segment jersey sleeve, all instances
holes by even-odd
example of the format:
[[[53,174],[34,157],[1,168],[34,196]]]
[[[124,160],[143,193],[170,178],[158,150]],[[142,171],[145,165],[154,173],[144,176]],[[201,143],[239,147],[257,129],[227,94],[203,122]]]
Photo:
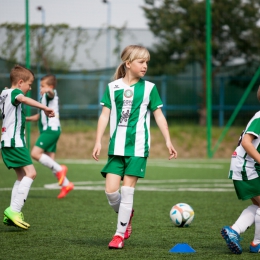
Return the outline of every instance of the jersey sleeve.
[[[100,102],[100,103],[102,106],[106,106],[107,108],[111,109],[111,100],[110,95],[109,86],[107,86],[104,94]]]
[[[253,120],[248,127],[245,132],[245,135],[246,133],[251,134],[255,136],[259,136],[260,134],[260,118],[257,118]]]
[[[148,107],[151,111],[153,111],[163,106],[163,104],[157,89],[155,85],[154,85],[152,90],[150,94],[150,101]]]
[[[20,104],[15,102],[17,101],[16,100],[17,96],[21,95],[25,95],[24,94],[20,89],[14,89],[11,93],[11,101],[12,105],[17,106]]]

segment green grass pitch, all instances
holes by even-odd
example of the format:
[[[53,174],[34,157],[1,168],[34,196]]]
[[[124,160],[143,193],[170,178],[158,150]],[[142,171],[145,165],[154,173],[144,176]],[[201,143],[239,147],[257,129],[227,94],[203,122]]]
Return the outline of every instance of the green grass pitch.
[[[104,180],[99,172],[105,162],[85,161],[59,161],[62,163],[66,163],[69,169],[68,174],[69,179],[75,183],[75,190],[68,194],[66,198],[59,200],[55,197],[60,193],[55,180],[50,170],[35,162],[37,177],[33,184],[23,210],[25,219],[32,227],[27,231],[0,224],[0,260],[15,259],[38,260],[47,259],[138,259],[227,259],[240,257],[230,253],[220,234],[221,227],[225,225],[232,225],[243,209],[250,204],[250,201],[243,202],[238,200],[234,191],[232,181],[227,179],[229,160],[177,160],[172,161],[162,160],[149,160],[145,179],[139,181],[136,187],[134,199],[135,214],[133,220],[133,232],[130,238],[125,241],[125,247],[121,250],[109,250],[108,245],[115,231],[117,216],[109,206],[104,191]],[[180,201],[190,204],[195,212],[195,219],[189,228],[174,227],[169,218],[169,213],[172,206]],[[0,203],[2,212],[9,206],[11,190],[16,176],[13,170],[7,170],[4,164],[0,162]],[[243,239],[241,243],[243,248],[242,259],[251,259],[256,257],[249,253],[249,245],[254,235],[254,225],[242,235]],[[187,243],[197,252],[182,254],[169,253],[169,250],[179,243]]]

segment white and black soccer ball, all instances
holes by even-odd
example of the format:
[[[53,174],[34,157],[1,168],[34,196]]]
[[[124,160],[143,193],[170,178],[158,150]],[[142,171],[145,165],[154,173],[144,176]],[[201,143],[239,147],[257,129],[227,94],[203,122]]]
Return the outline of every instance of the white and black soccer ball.
[[[189,204],[185,203],[178,203],[171,208],[170,213],[170,218],[173,224],[178,227],[189,227],[192,222],[194,218],[195,214],[193,209]]]

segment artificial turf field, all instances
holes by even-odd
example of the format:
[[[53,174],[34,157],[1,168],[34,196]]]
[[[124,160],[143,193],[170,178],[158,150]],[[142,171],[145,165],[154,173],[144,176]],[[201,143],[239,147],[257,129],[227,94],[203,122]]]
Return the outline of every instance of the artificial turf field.
[[[33,184],[23,210],[26,222],[30,223],[31,227],[28,231],[0,224],[0,260],[21,259],[31,260],[52,259],[70,260],[75,259],[194,259],[254,259],[258,256],[249,252],[249,246],[254,234],[254,225],[242,235],[241,244],[244,252],[240,256],[231,254],[220,234],[220,229],[225,225],[232,225],[241,212],[250,202],[242,202],[237,199],[233,186],[232,181],[227,179],[229,160],[178,160],[170,161],[149,159],[145,179],[139,181],[136,187],[134,199],[134,205],[133,232],[130,238],[126,240],[124,248],[120,250],[109,250],[108,245],[115,231],[117,216],[109,206],[104,191],[104,180],[99,172],[105,162],[85,161],[58,161],[68,166],[68,178],[75,183],[75,190],[68,194],[66,198],[59,200],[55,197],[59,194],[59,188],[50,170],[35,162],[37,177]],[[174,227],[169,218],[169,212],[172,206],[180,202],[185,202],[192,206],[195,212],[195,218],[190,227],[184,228]],[[0,162],[0,209],[2,213],[10,203],[11,189],[16,176],[13,170],[7,170],[4,164]],[[196,252],[194,253],[170,253],[169,250],[179,243],[188,243]]]

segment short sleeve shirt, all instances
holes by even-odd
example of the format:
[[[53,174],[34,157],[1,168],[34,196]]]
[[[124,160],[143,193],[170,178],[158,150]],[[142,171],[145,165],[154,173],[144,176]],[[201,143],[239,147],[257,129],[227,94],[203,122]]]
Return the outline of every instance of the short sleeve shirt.
[[[0,105],[3,119],[2,124],[1,147],[26,147],[25,140],[25,115],[22,104],[16,101],[16,98],[20,95],[25,95],[20,89],[7,89],[2,91],[1,97],[4,97],[4,101],[2,101]]]
[[[111,110],[110,117],[110,141],[108,153],[110,155],[146,157],[149,155],[150,143],[150,111],[153,111],[163,106],[162,102],[155,84],[141,79],[136,83],[130,86],[125,84],[121,78],[108,84],[102,99],[101,104]]]
[[[239,140],[238,145],[234,152],[233,152],[231,160],[231,164],[229,173],[229,177],[230,179],[239,180],[249,180],[254,179],[260,176],[260,164],[253,159],[253,158],[249,156],[241,144],[242,137],[246,134],[251,134],[255,136],[255,138],[252,142],[253,145],[258,152],[260,152],[260,112],[259,110],[252,118],[247,125],[246,128],[241,135]]]
[[[41,132],[48,130],[55,131],[60,130],[59,108],[59,99],[58,94],[56,89],[54,89],[54,96],[55,97],[51,98],[45,93],[43,95],[40,101],[43,105],[47,105],[46,106],[53,109],[55,113],[55,117],[50,118],[46,116],[46,115],[42,109],[40,112],[40,119],[38,123],[40,133]]]

